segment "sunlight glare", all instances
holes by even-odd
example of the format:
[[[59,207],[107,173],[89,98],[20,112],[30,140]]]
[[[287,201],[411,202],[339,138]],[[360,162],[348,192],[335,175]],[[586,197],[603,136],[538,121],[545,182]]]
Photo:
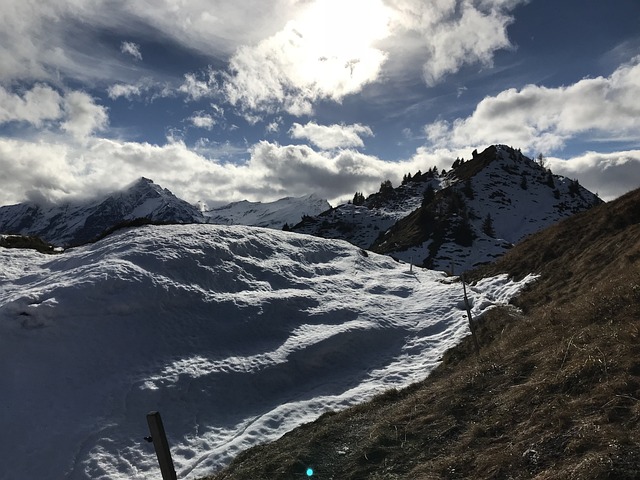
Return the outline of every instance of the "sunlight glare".
[[[297,54],[291,60],[296,62],[295,72],[299,83],[307,85],[311,84],[327,93],[335,91],[338,97],[357,90],[364,84],[376,79],[387,55],[375,47],[376,42],[389,36],[389,24],[391,13],[381,0],[317,0],[296,19],[291,21],[287,26],[289,33],[288,37]]]

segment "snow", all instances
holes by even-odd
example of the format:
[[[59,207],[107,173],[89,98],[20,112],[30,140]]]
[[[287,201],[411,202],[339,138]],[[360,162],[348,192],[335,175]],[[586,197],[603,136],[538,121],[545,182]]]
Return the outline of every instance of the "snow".
[[[61,246],[79,245],[92,241],[107,230],[125,221],[129,221],[144,217],[154,221],[172,223],[201,223],[205,221],[201,212],[187,202],[176,197],[169,191],[156,184],[152,180],[142,177],[122,190],[97,198],[58,205],[40,205],[33,203],[27,203],[8,206],[0,206],[0,231],[37,236],[50,243]]]
[[[499,144],[496,148],[497,160],[490,163],[471,178],[474,199],[464,198],[469,210],[470,222],[476,237],[471,247],[464,247],[449,239],[441,245],[433,262],[433,268],[460,273],[486,263],[492,262],[525,237],[578,212],[582,211],[600,202],[596,196],[580,186],[576,195],[571,193],[571,179],[553,174],[553,187],[548,184],[548,172],[533,161],[510,148]],[[394,251],[390,254],[401,260],[421,264],[429,255],[428,248],[432,239],[422,244],[402,251]],[[465,184],[457,179],[455,168],[441,184],[449,184],[460,191]],[[483,232],[482,225],[487,215],[491,216],[496,238],[490,237]],[[527,188],[523,189],[521,183],[524,176],[527,180]]]
[[[98,242],[51,257],[31,251],[0,248],[0,449],[4,458],[0,479],[158,479],[159,469],[152,445],[142,439],[147,435],[146,413],[157,409],[162,415],[179,478],[197,478],[223,465],[243,449],[277,437],[328,410],[336,410],[361,402],[384,390],[421,380],[439,363],[442,353],[468,334],[460,282],[440,272],[418,269],[343,242],[255,227],[196,224],[127,229]],[[496,304],[504,304],[534,277],[515,284],[501,275],[468,287],[475,317]]]
[[[265,227],[282,229],[285,224],[292,226],[300,222],[305,215],[317,215],[331,208],[328,202],[314,194],[301,197],[287,197],[271,202],[250,202],[246,200],[203,211],[208,223],[227,225],[239,225]]]
[[[353,244],[362,248],[369,248],[380,234],[386,231],[397,222],[421,206],[424,192],[429,185],[436,190],[442,188],[442,180],[436,177],[425,181],[407,183],[398,187],[394,198],[381,200],[379,205],[375,205],[371,197],[362,205],[355,205],[351,203],[343,204],[322,213],[314,218],[295,226],[293,230],[299,233],[313,234],[325,238],[346,240]]]

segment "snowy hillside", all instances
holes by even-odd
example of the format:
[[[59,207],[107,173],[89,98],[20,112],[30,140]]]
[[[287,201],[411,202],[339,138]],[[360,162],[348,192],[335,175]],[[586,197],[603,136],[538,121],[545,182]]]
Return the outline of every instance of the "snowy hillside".
[[[370,248],[379,235],[383,233],[400,220],[419,208],[425,190],[429,187],[439,190],[441,186],[441,179],[436,171],[430,171],[424,174],[418,174],[411,180],[396,188],[371,195],[359,205],[351,203],[339,205],[316,216],[308,216],[293,227],[291,231],[319,236],[323,238],[342,239],[362,248]]]
[[[149,226],[119,232],[102,241],[54,256],[0,247],[0,416],[2,463],[0,479],[156,479],[160,476],[152,446],[142,439],[147,433],[145,414],[154,409],[162,413],[179,478],[194,478],[214,469],[248,446],[276,437],[330,409],[340,409],[391,387],[399,387],[423,378],[437,363],[443,352],[467,333],[460,284],[440,273],[414,268],[344,243],[257,227],[200,225]],[[494,304],[505,302],[522,287],[498,276],[470,288],[476,316]]]
[[[376,251],[431,268],[461,272],[481,264],[491,262],[525,237],[576,213],[586,210],[602,202],[598,197],[581,186],[577,181],[556,175],[518,151],[503,145],[490,147],[470,160],[456,164],[443,181],[444,188],[425,200],[421,208],[396,224],[370,248]]]
[[[404,183],[396,188],[382,184],[379,192],[362,199],[361,204],[350,203],[341,205],[314,217],[307,217],[293,227],[293,231],[329,238],[346,240],[358,246],[431,268],[461,272],[480,264],[493,261],[525,236],[538,231],[562,219],[601,203],[600,199],[573,180],[556,175],[511,147],[497,144],[479,154],[474,151],[471,160],[457,159],[449,172],[439,172],[435,169],[405,177]],[[485,222],[490,222],[490,228],[485,228]]]
[[[242,201],[203,211],[208,223],[227,225],[240,225],[264,227],[282,229],[285,224],[290,226],[299,223],[305,215],[314,216],[331,208],[330,203],[316,195],[312,194],[302,197],[288,197],[272,202],[256,202]]]
[[[93,201],[51,206],[44,206],[33,203],[27,203],[0,207],[0,232],[37,236],[48,242],[61,246],[79,245],[94,240],[105,231],[125,221],[143,218],[158,222],[175,223],[199,223],[204,221],[201,212],[188,203],[178,198],[149,179],[142,178],[125,189]]]

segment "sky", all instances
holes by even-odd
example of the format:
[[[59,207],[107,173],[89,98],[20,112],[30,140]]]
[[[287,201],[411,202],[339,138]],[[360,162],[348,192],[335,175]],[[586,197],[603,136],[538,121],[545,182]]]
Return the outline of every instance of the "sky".
[[[404,174],[435,167],[448,169],[457,157],[470,159],[472,150],[498,143],[517,147],[532,158],[542,153],[555,173],[575,178],[607,201],[640,186],[640,1],[634,0],[379,0],[143,0],[132,2],[123,0],[0,0],[0,187],[0,205],[29,201],[57,203],[80,200],[121,188],[145,175],[187,201],[215,206],[238,200],[265,201],[314,193],[336,204],[353,197],[354,192],[374,193],[386,178],[396,185]]]

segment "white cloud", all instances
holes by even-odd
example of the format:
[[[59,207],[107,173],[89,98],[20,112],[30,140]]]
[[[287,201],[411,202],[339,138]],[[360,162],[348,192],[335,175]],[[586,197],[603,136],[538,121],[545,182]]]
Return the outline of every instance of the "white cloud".
[[[422,62],[424,79],[429,86],[441,81],[446,75],[457,72],[462,66],[477,63],[484,65],[491,65],[494,51],[511,47],[506,28],[514,20],[508,13],[519,4],[525,3],[529,0],[435,0],[428,2],[421,0],[385,0],[394,13],[391,25],[394,34],[389,43],[395,54],[402,54]],[[417,40],[413,39],[412,33],[419,35]]]
[[[323,98],[339,102],[346,96],[360,91],[365,85],[378,79],[387,54],[374,47],[375,42],[387,36],[390,12],[381,0],[353,0],[346,2],[339,0],[325,0],[312,2],[305,2],[306,6],[278,32],[254,46],[242,46],[230,60],[230,74],[226,76],[223,89],[229,102],[246,110],[271,112],[282,110],[294,115],[306,115],[312,112],[314,102]]]
[[[123,41],[120,48],[121,52],[130,55],[135,59],[141,61],[142,59],[142,55],[140,51],[140,46],[134,42]]]
[[[168,84],[155,82],[151,77],[144,77],[133,83],[115,83],[107,88],[107,93],[110,99],[115,100],[119,98],[124,98],[130,101],[136,99],[151,102],[159,98],[176,97],[176,90]]]
[[[311,143],[324,150],[329,150],[341,148],[352,148],[365,147],[361,136],[374,136],[370,127],[358,124],[350,125],[332,125],[328,126],[320,125],[314,122],[310,122],[304,125],[298,123],[294,123],[289,132],[291,138],[298,139],[308,139]]]
[[[133,98],[142,94],[142,90],[140,86],[136,85],[126,84],[116,84],[109,87],[107,91],[109,97],[114,100],[120,97],[123,97],[129,100]]]
[[[188,100],[195,101],[200,100],[201,98],[214,96],[218,91],[217,82],[215,78],[215,74],[213,71],[209,71],[206,79],[202,80],[197,77],[196,74],[190,73],[184,75],[184,81],[178,89],[178,91],[186,95]]]
[[[283,146],[263,141],[251,147],[212,143],[204,140],[192,151],[180,139],[162,146],[89,137],[82,142],[69,142],[67,137],[49,135],[34,141],[0,138],[0,205],[19,202],[28,198],[58,201],[99,195],[124,186],[142,176],[148,177],[191,203],[203,200],[211,204],[230,202],[244,199],[270,201],[289,195],[299,196],[315,192],[335,203],[352,197],[355,191],[370,193],[377,191],[382,180],[389,179],[396,186],[405,173],[437,167],[449,169],[455,157],[469,157],[470,149],[453,150],[441,149],[430,151],[424,148],[418,150],[412,158],[403,162],[390,162],[350,150],[319,152],[308,146]],[[637,186],[640,175],[640,150],[602,155],[594,153],[568,160],[550,159],[551,168],[557,173],[580,179],[581,183],[608,200]],[[222,160],[229,156],[245,156],[244,163],[232,163]]]
[[[36,84],[32,89],[25,92],[21,95],[16,93],[11,93],[0,85],[0,124],[14,121],[19,122],[25,122],[37,127],[42,126],[46,121],[59,119],[63,113],[61,107],[62,98],[58,92],[46,85],[40,84]]]
[[[342,150],[334,153],[318,152],[305,145],[296,145],[282,146],[262,140],[251,149],[250,167],[261,173],[261,177],[255,188],[274,199],[287,195],[299,196],[314,192],[321,194],[332,202],[352,196],[355,191],[373,192],[378,190],[382,180],[389,179],[397,184],[403,173],[403,164],[381,160],[375,157],[350,150]]]
[[[104,130],[108,124],[108,114],[106,108],[95,104],[93,98],[85,92],[76,91],[66,94],[64,101],[64,107],[66,115],[66,121],[61,124],[61,129],[80,139],[88,136],[97,131]]]
[[[201,112],[197,112],[188,119],[195,127],[204,129],[211,130],[216,123],[215,119],[211,115]]]
[[[250,148],[225,144],[214,144],[204,141],[194,150],[188,149],[182,141],[177,140],[162,146],[89,137],[82,142],[70,142],[64,137],[49,137],[34,141],[0,138],[0,182],[7,187],[0,190],[0,205],[22,201],[26,198],[46,198],[51,201],[59,201],[76,197],[89,197],[119,188],[142,176],[150,178],[190,202],[204,200],[212,204],[246,199],[268,201],[291,195],[298,196],[314,192],[334,202],[351,197],[355,191],[373,192],[378,190],[382,180],[390,179],[396,186],[404,174],[430,165],[417,165],[412,161],[402,163],[388,162],[369,155],[347,150],[332,153],[318,152],[307,146],[283,146],[263,141]],[[221,160],[227,156],[236,156],[246,154],[245,163],[232,163]]]
[[[621,66],[610,77],[585,78],[568,87],[551,88],[529,85],[520,90],[510,88],[494,97],[487,97],[478,104],[474,112],[469,117],[451,122],[439,121],[428,125],[424,128],[431,145],[442,146],[459,146],[481,144],[504,143],[526,149],[547,152],[562,148],[567,140],[580,135],[590,134],[595,140],[640,140],[640,56],[634,62]]]
[[[95,104],[93,98],[84,92],[78,91],[68,91],[62,95],[48,85],[37,84],[30,90],[20,94],[12,93],[0,86],[0,124],[10,122],[23,122],[28,123],[36,127],[55,126],[77,138],[84,138],[97,131],[103,130],[108,124],[108,113],[105,107]]]
[[[265,127],[265,131],[267,134],[271,133],[275,133],[279,132],[281,126],[282,120],[281,116],[272,121]]]
[[[0,22],[0,82],[29,79],[47,81],[61,77],[115,81],[132,81],[135,77],[129,63],[120,54],[95,41],[94,36],[104,28],[126,34],[132,32],[158,34],[190,49],[209,55],[225,57],[231,55],[239,45],[255,43],[279,30],[299,7],[297,0],[244,0],[238,3],[225,0],[192,0],[178,3],[168,0],[155,1],[151,9],[148,2],[133,2],[126,0],[58,0],[54,2],[43,2],[39,0],[2,0]],[[131,42],[123,42],[122,47],[126,54],[141,59],[139,46]],[[70,25],[74,26],[73,35],[68,34]]]
[[[554,173],[579,180],[583,186],[596,193],[604,200],[611,200],[627,192],[640,187],[640,150],[606,153],[588,152],[582,155],[565,160],[557,158],[548,159],[549,167]]]

